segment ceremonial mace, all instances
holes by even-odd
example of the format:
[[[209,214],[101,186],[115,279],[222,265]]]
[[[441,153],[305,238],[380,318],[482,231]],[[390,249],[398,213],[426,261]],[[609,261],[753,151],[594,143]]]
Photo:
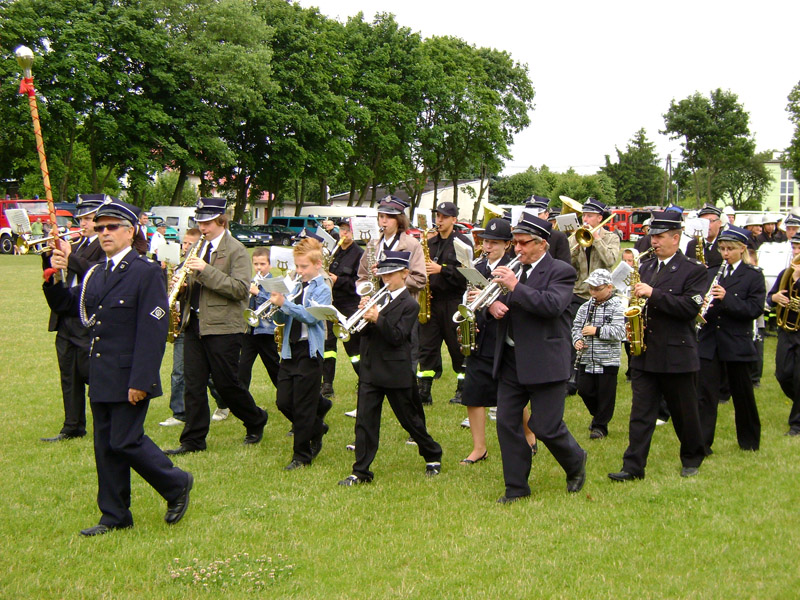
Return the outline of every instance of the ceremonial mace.
[[[45,196],[49,214],[49,220],[53,234],[57,235],[59,230],[56,217],[56,212],[53,199],[40,123],[31,68],[34,61],[33,51],[29,47],[21,46],[15,50],[16,59],[23,72],[23,76],[19,90],[19,94],[28,96],[29,105],[33,122],[34,132],[45,191]],[[61,270],[62,280],[66,281],[66,273]]]

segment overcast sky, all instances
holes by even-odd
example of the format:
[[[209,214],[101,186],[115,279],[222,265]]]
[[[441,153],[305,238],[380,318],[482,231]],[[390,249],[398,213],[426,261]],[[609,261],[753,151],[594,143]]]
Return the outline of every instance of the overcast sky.
[[[671,100],[680,100],[698,91],[705,95],[718,87],[736,93],[748,114],[758,150],[783,149],[789,144],[793,129],[785,109],[789,92],[800,79],[800,45],[797,29],[800,18],[800,3],[781,0],[767,2],[680,0],[664,4],[650,1],[575,1],[527,2],[520,0],[300,0],[303,6],[317,6],[322,13],[343,22],[361,10],[370,22],[377,11],[395,13],[398,23],[424,35],[455,35],[472,44],[508,51],[516,61],[527,64],[536,95],[529,127],[517,136],[504,174],[511,174],[544,164],[560,172],[572,166],[580,173],[594,173],[616,146],[622,149],[639,128],[644,127],[663,159],[671,152],[674,161],[679,160],[680,144],[658,133]]]

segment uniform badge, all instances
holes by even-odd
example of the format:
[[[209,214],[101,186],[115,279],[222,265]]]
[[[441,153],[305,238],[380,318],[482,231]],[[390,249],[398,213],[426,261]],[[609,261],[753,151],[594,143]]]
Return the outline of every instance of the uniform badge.
[[[166,311],[159,306],[157,306],[151,311],[150,315],[156,319],[156,320],[160,320],[162,318],[166,315]]]
[[[495,230],[497,226],[496,223],[492,223],[490,227],[491,230]]]
[[[696,295],[692,297],[692,300],[698,305],[702,305],[703,301],[703,299],[700,295]]]
[[[197,203],[197,208],[200,209],[204,208],[204,204],[202,200],[199,200]]]

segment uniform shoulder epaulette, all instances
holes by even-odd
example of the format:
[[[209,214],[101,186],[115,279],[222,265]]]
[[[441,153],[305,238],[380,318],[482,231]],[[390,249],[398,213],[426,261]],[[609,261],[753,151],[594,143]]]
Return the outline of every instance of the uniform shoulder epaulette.
[[[706,266],[695,258],[694,257],[686,256],[687,260],[692,263],[697,265]]]
[[[157,262],[144,255],[139,255],[138,258],[146,262],[147,263],[154,264]]]
[[[755,271],[760,273],[764,271],[763,270],[760,266],[745,263],[745,265],[746,267],[754,270]]]

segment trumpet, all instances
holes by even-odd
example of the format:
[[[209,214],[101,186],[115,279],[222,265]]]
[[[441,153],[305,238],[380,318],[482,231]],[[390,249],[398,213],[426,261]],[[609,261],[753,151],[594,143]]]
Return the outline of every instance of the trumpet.
[[[584,226],[577,229],[574,234],[576,242],[583,248],[592,247],[595,233],[602,228],[613,219],[614,215],[612,214],[595,227],[591,228]]]
[[[81,236],[85,229],[81,229],[76,231],[69,231],[46,237],[28,241],[21,235],[17,239],[16,244],[19,254],[26,254],[31,251],[35,253],[40,254],[48,251],[52,248],[47,247],[35,249],[35,247],[55,239],[65,239],[67,240],[73,236]]]
[[[496,282],[492,282],[483,289],[477,298],[468,304],[462,304],[458,306],[457,312],[453,314],[452,319],[454,323],[459,324],[467,320],[474,321],[477,312],[489,306],[494,302],[502,295],[508,293],[508,289]],[[505,266],[514,271],[520,264],[520,258],[517,256]]]
[[[370,297],[365,306],[360,309],[343,322],[334,323],[333,328],[334,333],[341,341],[349,341],[350,335],[362,331],[369,322],[363,317],[371,308],[376,307],[379,313],[383,308],[387,304],[382,301],[391,293],[388,287],[383,287],[377,293]]]
[[[273,305],[269,301],[265,302],[255,310],[247,308],[243,313],[244,318],[251,327],[257,327],[261,320],[271,320],[281,308],[277,305]],[[302,287],[296,294],[291,294],[286,297],[286,301],[293,301],[302,291]],[[299,275],[292,280],[293,288],[302,280]]]

